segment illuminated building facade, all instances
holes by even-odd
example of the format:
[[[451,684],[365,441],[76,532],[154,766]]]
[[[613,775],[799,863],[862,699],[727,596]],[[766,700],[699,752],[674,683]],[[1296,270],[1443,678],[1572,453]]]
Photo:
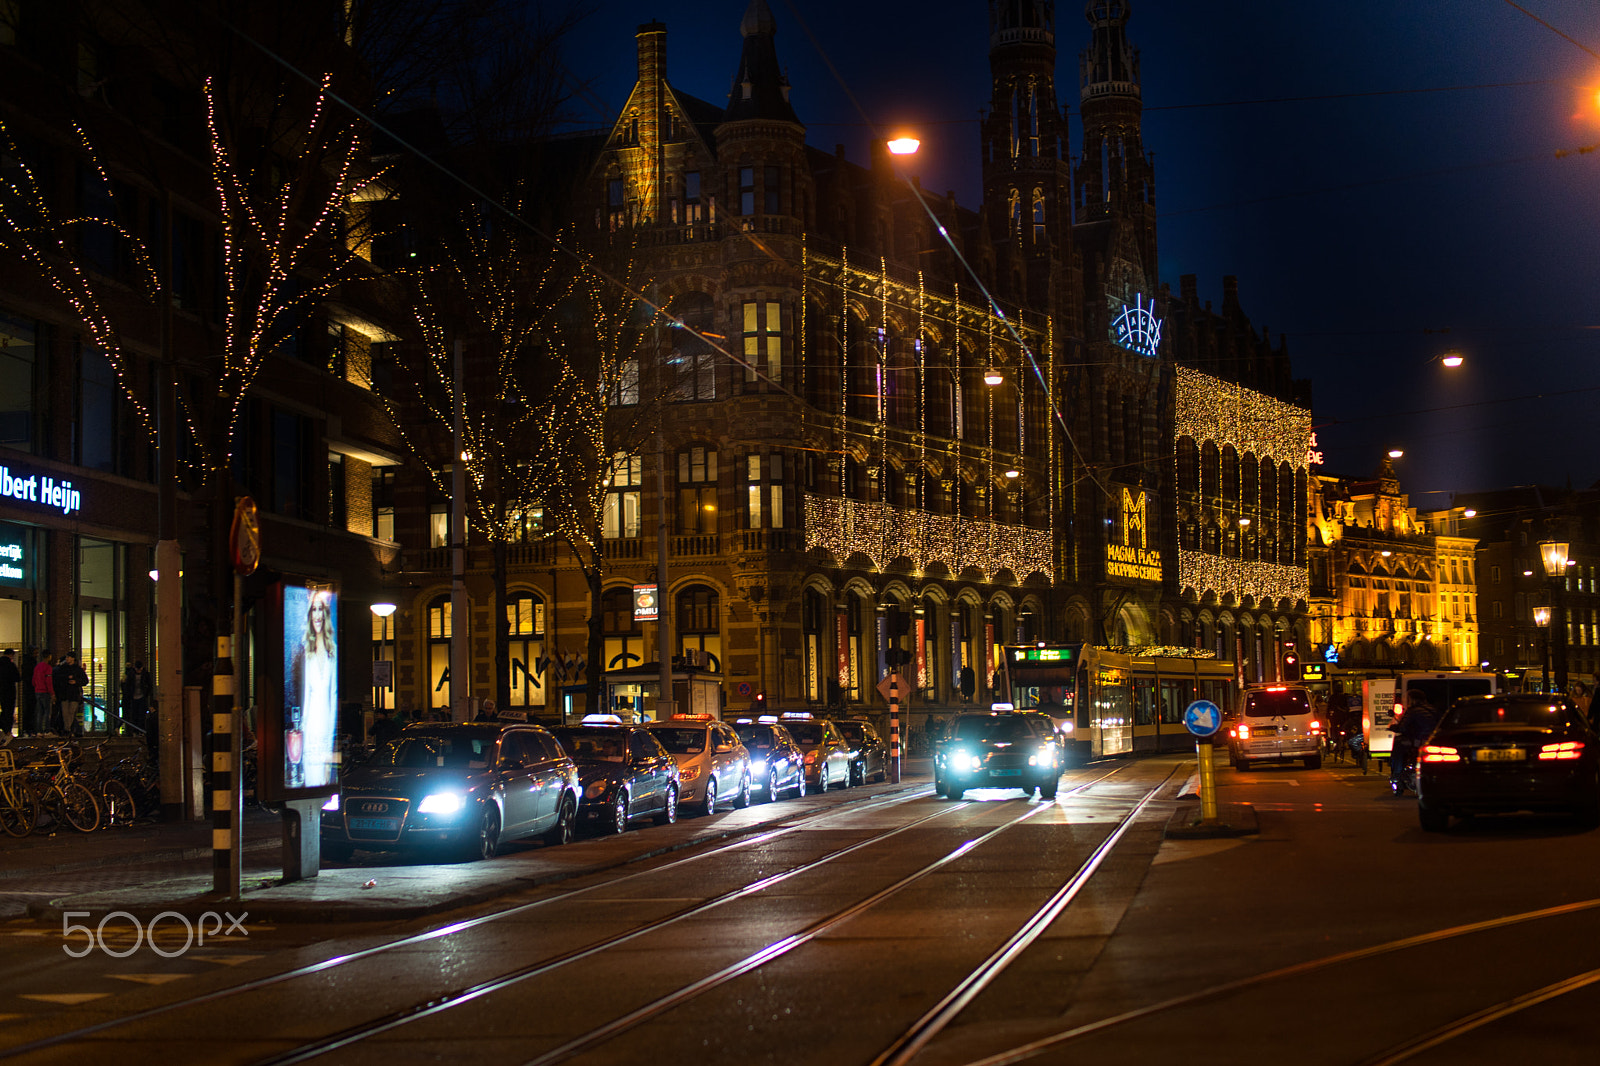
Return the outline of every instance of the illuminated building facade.
[[[1072,163],[1065,112],[1057,96],[1055,4],[1038,0],[990,4],[991,97],[981,132],[984,202],[978,211],[925,191],[879,145],[864,164],[811,147],[777,54],[777,22],[763,0],[752,0],[740,24],[743,46],[726,107],[695,99],[670,84],[666,26],[648,23],[636,32],[638,79],[627,103],[584,167],[571,217],[619,250],[637,250],[653,296],[672,317],[640,355],[638,389],[622,405],[667,399],[663,452],[620,458],[607,529],[606,670],[640,666],[656,658],[657,625],[668,626],[671,649],[720,670],[729,711],[749,710],[759,693],[774,710],[839,705],[882,711],[875,688],[898,651],[919,713],[987,703],[1000,644],[1034,639],[1253,655],[1247,677],[1276,677],[1268,654],[1233,633],[1296,631],[1305,612],[1304,557],[1287,528],[1301,529],[1308,430],[1304,385],[1289,379],[1287,352],[1253,331],[1228,278],[1221,310],[1201,302],[1192,276],[1175,297],[1157,278],[1154,167],[1140,137],[1140,76],[1123,0],[1087,4],[1088,42],[1078,61],[1081,159]],[[511,570],[512,591],[533,605],[540,648],[582,646],[583,587],[558,548],[532,544]],[[1180,488],[1173,414],[1182,395],[1198,401],[1185,439],[1251,455],[1250,495],[1221,496],[1218,476]],[[668,559],[659,620],[634,620],[632,586],[656,582],[658,483],[664,477]],[[1293,425],[1263,444],[1237,435],[1238,410],[1263,408]],[[1244,540],[1198,540],[1224,517],[1259,521]],[[1197,530],[1194,546],[1179,544],[1184,514]],[[1255,488],[1266,459],[1274,464],[1269,488]],[[1214,392],[1233,404],[1205,409]]]

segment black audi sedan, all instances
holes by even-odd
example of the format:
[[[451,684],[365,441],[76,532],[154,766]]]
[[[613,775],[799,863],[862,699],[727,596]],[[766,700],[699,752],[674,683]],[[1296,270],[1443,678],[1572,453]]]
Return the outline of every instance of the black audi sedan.
[[[1450,817],[1490,813],[1561,811],[1574,813],[1586,827],[1600,826],[1600,742],[1585,715],[1563,696],[1534,695],[1471,696],[1454,700],[1419,753],[1417,768],[1418,809],[1421,828],[1431,832],[1448,830]]]
[[[463,859],[490,858],[504,840],[542,833],[547,844],[563,844],[571,841],[578,816],[579,771],[550,733],[536,725],[506,722],[477,722],[468,724],[422,723],[412,725],[358,766],[342,773],[339,793],[323,805],[320,825],[322,854],[335,861],[347,861],[354,850],[447,849]]]
[[[1039,720],[1049,716],[1006,712],[975,712],[956,715],[945,739],[936,746],[934,762],[935,787],[938,794],[959,801],[968,788],[1020,788],[1030,794],[1036,787],[1044,800],[1056,797],[1062,768],[1060,749],[1054,730]]]
[[[623,724],[617,715],[587,715],[578,726],[555,727],[554,734],[577,765],[582,790],[579,811],[580,818],[603,833],[624,833],[632,820],[649,814],[659,826],[676,822],[679,791],[679,771],[676,761],[647,729]]]
[[[767,801],[775,800],[782,791],[792,789],[796,797],[804,796],[806,791],[805,756],[788,731],[778,723],[776,716],[761,716],[757,719],[740,718],[735,721],[734,729],[749,753],[752,790],[762,794]]]
[[[857,785],[873,780],[887,780],[890,766],[890,754],[887,744],[871,723],[863,719],[838,717],[830,719],[853,750],[850,772],[850,784]]]

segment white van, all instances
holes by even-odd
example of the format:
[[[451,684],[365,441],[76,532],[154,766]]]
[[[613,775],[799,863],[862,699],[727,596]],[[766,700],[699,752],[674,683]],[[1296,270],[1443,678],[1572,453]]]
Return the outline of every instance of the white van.
[[[1420,689],[1426,693],[1431,704],[1442,716],[1453,700],[1461,696],[1493,694],[1498,693],[1498,677],[1491,672],[1459,671],[1402,672],[1391,678],[1366,679],[1362,683],[1362,731],[1369,758],[1388,759],[1393,749],[1392,725],[1396,706],[1404,707],[1404,694],[1411,689]]]
[[[1241,714],[1230,730],[1230,753],[1234,767],[1241,772],[1250,770],[1255,763],[1302,760],[1307,769],[1318,769],[1321,765],[1321,749],[1325,725],[1314,713],[1309,690],[1301,685],[1273,684],[1250,686],[1245,690]]]

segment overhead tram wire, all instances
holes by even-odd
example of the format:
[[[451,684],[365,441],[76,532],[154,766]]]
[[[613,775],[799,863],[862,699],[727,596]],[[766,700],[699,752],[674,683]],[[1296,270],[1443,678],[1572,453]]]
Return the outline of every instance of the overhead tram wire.
[[[1090,472],[1086,475],[1109,503],[1116,499],[1109,488],[1093,474],[1089,463],[1079,447],[1055,399],[1056,394],[1040,368],[1036,356],[994,296],[957,246],[916,185],[908,182],[913,194],[934,227],[966,274],[976,284],[995,316],[1001,320],[1025,357],[1029,366],[1050,402],[1051,413],[1078,463]],[[879,140],[886,140],[886,134],[881,125],[873,121],[846,82],[792,0],[785,0],[785,5],[847,97]]]

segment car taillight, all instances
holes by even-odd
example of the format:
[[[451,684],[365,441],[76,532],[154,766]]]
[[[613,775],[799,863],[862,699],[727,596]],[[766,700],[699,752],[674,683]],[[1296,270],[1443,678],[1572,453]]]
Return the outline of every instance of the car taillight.
[[[1249,725],[1241,723],[1237,728],[1237,738],[1243,740],[1248,740],[1251,734]]]
[[[1568,760],[1580,758],[1584,743],[1579,741],[1569,741],[1543,745],[1538,756],[1540,760]]]
[[[1310,731],[1314,733],[1322,731],[1322,723],[1316,720],[1312,720],[1310,723]]]
[[[807,752],[804,757],[804,761],[806,765],[810,765],[814,764],[816,760],[816,756],[815,752]]]
[[[1421,761],[1425,763],[1448,763],[1461,761],[1460,753],[1455,747],[1440,745],[1427,745],[1422,748]]]

